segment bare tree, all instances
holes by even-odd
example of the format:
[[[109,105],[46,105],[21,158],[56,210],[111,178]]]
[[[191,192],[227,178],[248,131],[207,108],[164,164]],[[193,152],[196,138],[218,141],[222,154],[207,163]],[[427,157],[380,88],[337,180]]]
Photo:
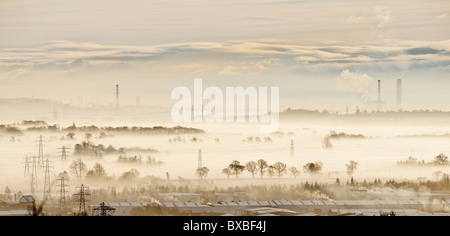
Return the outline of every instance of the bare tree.
[[[230,172],[236,176],[237,179],[239,175],[244,171],[245,167],[246,166],[241,165],[239,161],[235,160],[227,167],[232,171]]]
[[[230,169],[229,168],[225,168],[222,170],[222,174],[228,175],[227,176],[227,178],[229,178],[231,174],[232,174]]]
[[[271,166],[268,166],[268,171],[267,171],[270,178],[272,178],[275,174],[275,167],[273,165],[269,165]]]
[[[202,179],[207,176],[208,172],[209,172],[209,168],[205,167],[200,167],[202,168],[198,168],[196,171],[197,176],[201,177],[199,178]]]
[[[75,133],[71,132],[70,132],[66,135],[67,137],[67,139],[73,140],[75,135]]]
[[[304,172],[308,173],[312,176],[311,177],[316,174],[320,172],[322,168],[322,163],[320,162],[316,162],[314,163],[308,163],[305,165],[303,167]]]
[[[295,178],[299,175],[300,175],[300,171],[295,167],[291,167],[290,166],[289,171]]]
[[[140,174],[139,171],[133,168],[131,170],[123,173],[122,174],[119,178],[119,180],[127,182],[131,182],[135,180],[139,177]]]
[[[89,141],[92,137],[92,134],[90,133],[85,133],[85,140]]]
[[[332,142],[331,144],[329,136],[326,136],[323,140],[323,147],[327,149],[329,149],[333,147]]]
[[[272,166],[280,179],[282,175],[287,172],[287,165],[281,162],[277,162]]]
[[[347,171],[346,171],[348,176],[351,177],[353,176],[353,174],[356,170],[358,166],[358,162],[352,160],[348,163],[350,164],[345,164],[346,168],[347,166]]]
[[[93,167],[93,169],[89,170],[86,175],[86,180],[97,180],[106,178],[107,176],[106,172],[104,168],[100,163],[96,163]]]
[[[439,177],[443,175],[444,173],[441,171],[435,171],[437,172],[433,172],[432,174],[434,177],[437,182],[439,178]]]
[[[262,178],[264,174],[266,168],[268,168],[268,166],[269,166],[265,160],[261,159],[257,161],[257,166],[258,170],[260,173],[260,177]]]
[[[448,165],[449,161],[448,160],[448,156],[445,155],[441,153],[442,154],[440,154],[434,158],[433,164],[434,163],[436,165]]]
[[[80,180],[81,182],[82,176],[85,172],[86,174],[87,168],[87,167],[83,161],[79,158],[80,159],[75,160],[74,159],[69,167],[69,171],[70,170],[72,174],[75,174],[79,181]]]
[[[254,178],[254,177],[258,170],[257,165],[257,163],[253,161],[250,161],[245,164],[245,169],[251,173],[253,178]]]

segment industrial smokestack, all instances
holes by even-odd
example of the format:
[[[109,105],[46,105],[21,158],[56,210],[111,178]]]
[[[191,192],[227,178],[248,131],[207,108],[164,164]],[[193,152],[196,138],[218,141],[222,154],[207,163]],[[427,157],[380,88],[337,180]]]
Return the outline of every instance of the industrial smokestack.
[[[401,79],[397,79],[397,101],[396,99],[397,103],[397,109],[402,109],[402,81]]]
[[[380,112],[381,109],[381,80],[378,80],[378,94],[377,107]]]
[[[116,84],[116,109],[119,109],[119,86],[120,85]]]

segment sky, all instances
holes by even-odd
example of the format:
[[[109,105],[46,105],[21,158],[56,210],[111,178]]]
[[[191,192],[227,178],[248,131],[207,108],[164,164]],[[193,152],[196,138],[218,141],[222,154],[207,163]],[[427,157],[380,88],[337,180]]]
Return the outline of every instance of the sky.
[[[134,105],[138,96],[141,105],[171,107],[176,101],[170,99],[171,90],[178,86],[193,87],[194,78],[202,78],[205,86],[280,87],[280,108],[304,108],[344,112],[347,106],[373,110],[377,96],[377,80],[381,80],[384,109],[396,109],[396,80],[401,78],[403,83],[403,109],[437,109],[450,110],[450,2],[446,0],[416,1],[386,1],[278,0],[233,0],[223,1],[203,0],[183,1],[179,0],[127,1],[101,0],[96,1],[78,0],[1,0],[0,5],[0,98],[47,98],[74,104],[79,100],[104,105],[112,105],[115,101],[115,84],[121,84],[121,105]]]

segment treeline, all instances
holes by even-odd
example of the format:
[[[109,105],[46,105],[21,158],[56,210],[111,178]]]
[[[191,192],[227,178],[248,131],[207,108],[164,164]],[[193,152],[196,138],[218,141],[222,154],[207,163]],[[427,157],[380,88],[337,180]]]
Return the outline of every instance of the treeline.
[[[75,132],[73,131],[82,132],[103,132],[118,133],[141,134],[185,134],[204,133],[204,130],[194,128],[178,126],[172,127],[172,128],[160,126],[146,127],[139,127],[135,126],[131,127],[126,126],[116,127],[110,127],[112,126],[104,127],[98,127],[93,125],[91,126],[82,126],[78,127],[74,124],[66,128],[61,128],[62,131],[68,131]]]
[[[52,125],[48,125],[45,121],[38,121],[26,120],[19,124],[10,125],[6,124],[0,125],[0,131],[13,132],[24,134],[22,130],[16,126],[19,125],[32,126],[26,128],[25,131],[38,131],[42,132],[46,131],[53,132],[104,132],[120,133],[139,134],[144,134],[148,135],[155,134],[159,135],[162,134],[193,134],[204,133],[204,130],[195,128],[178,126],[172,127],[155,126],[151,127],[140,127],[136,126],[128,127],[129,126],[113,127],[110,126],[106,127],[99,127],[94,125],[88,126],[83,126],[77,127],[74,123],[70,126],[64,128],[56,124]]]
[[[0,125],[0,133],[4,133],[10,135],[18,136],[22,136],[24,134],[19,128],[9,125]]]
[[[375,110],[370,111],[364,110],[361,111],[358,107],[348,114],[344,114],[347,115],[365,114],[372,115],[409,115],[413,114],[426,115],[435,115],[450,116],[450,111],[446,111],[434,109],[432,110],[428,109],[410,110],[396,110],[398,111],[390,110],[387,111]],[[343,115],[338,113],[332,113],[325,109],[321,111],[317,109],[316,110],[298,109],[294,109],[288,108],[282,112],[281,111],[281,115]]]
[[[425,162],[424,160],[420,161],[418,159],[411,156],[409,156],[407,160],[397,162],[397,165],[410,166],[448,166],[449,164],[448,156],[445,155],[441,153],[435,157],[434,157],[433,161],[429,162]]]
[[[110,145],[106,147],[104,145],[100,144],[96,145],[93,143],[89,141],[83,141],[83,142],[79,144],[75,144],[74,149],[74,155],[83,156],[87,156],[101,158],[105,155],[109,155],[116,154],[126,155],[127,152],[131,152],[154,153],[158,153],[158,151],[154,149],[150,148],[145,148],[147,149],[136,147],[127,148],[119,147],[121,148],[116,148],[111,145]]]
[[[257,161],[250,161],[242,165],[239,161],[235,160],[231,162],[228,166],[222,170],[222,174],[226,175],[227,177],[234,176],[238,178],[245,170],[251,173],[253,179],[257,175],[261,178],[263,178],[265,174],[271,178],[275,176],[280,178],[288,172],[295,177],[299,176],[302,172],[294,166],[288,167],[285,163],[277,162],[271,165],[268,164],[266,160],[261,159]],[[311,162],[303,165],[303,171],[311,175],[312,176],[321,172],[323,165],[321,162],[317,162],[313,163]]]
[[[103,185],[113,185],[115,181],[125,182],[130,183],[134,182],[139,176],[140,174],[137,170],[133,168],[128,171],[122,173],[117,179],[113,177],[108,175],[104,167],[99,163],[95,163],[91,169],[88,169],[86,164],[80,159],[73,160],[69,167],[69,172],[73,175],[81,182],[84,180],[88,183],[94,184],[99,183]],[[67,179],[71,179],[65,170],[64,172],[60,173],[57,178],[63,177]]]
[[[128,156],[124,155],[119,155],[118,159],[117,160],[118,163],[125,163],[142,165],[143,164],[153,166],[159,166],[164,164],[165,163],[161,161],[156,159],[156,158],[149,156],[147,156],[147,159],[143,160],[141,156],[141,155]]]

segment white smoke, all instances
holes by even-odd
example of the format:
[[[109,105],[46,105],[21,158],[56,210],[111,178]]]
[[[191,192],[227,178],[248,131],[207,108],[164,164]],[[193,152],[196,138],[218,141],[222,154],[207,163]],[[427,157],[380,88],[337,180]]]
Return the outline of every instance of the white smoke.
[[[362,94],[366,93],[368,88],[370,84],[373,80],[374,79],[366,74],[363,74],[355,72],[352,72],[347,69],[346,69],[341,72],[339,76],[337,77],[336,82],[338,89],[339,89],[346,92],[350,92],[361,95]]]

